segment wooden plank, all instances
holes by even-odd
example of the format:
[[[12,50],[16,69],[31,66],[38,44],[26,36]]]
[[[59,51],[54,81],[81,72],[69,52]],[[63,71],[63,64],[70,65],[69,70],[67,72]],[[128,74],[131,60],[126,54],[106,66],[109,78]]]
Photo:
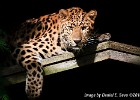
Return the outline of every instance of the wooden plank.
[[[135,46],[129,45],[127,44],[110,41],[106,41],[108,42],[104,42],[97,45],[89,46],[87,49],[83,50],[87,53],[82,54],[78,57],[74,57],[76,56],[72,53],[67,52],[61,55],[52,57],[52,58],[42,60],[42,64],[44,65],[44,69],[45,75],[48,75],[53,74],[67,70],[69,70],[75,68],[81,67],[89,64],[99,62],[104,60],[111,59],[125,62],[135,64],[140,65],[140,48]],[[16,84],[25,81],[25,79],[26,75],[24,69],[17,65],[13,67],[8,67],[2,70],[0,70],[1,75],[5,80],[8,83],[5,85]]]
[[[64,62],[51,65],[47,66],[44,68],[45,72],[45,75],[48,75],[60,72],[71,69],[84,66],[90,64],[98,62],[109,59],[116,60],[129,63],[134,64],[140,65],[140,56],[130,54],[117,51],[111,50],[104,50],[106,51],[99,52],[95,54],[87,55],[76,59],[70,60]]]

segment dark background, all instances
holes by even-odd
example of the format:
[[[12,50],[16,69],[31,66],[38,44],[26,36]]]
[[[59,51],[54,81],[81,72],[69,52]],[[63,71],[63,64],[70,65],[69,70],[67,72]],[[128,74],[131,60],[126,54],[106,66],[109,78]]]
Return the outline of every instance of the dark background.
[[[18,1],[10,0],[0,0],[0,28],[10,33],[17,28],[15,27],[27,19],[35,17],[36,18],[42,15],[55,12],[62,8],[68,8],[74,6],[78,6],[82,8],[86,11],[88,11],[95,8],[98,12],[98,16],[96,19],[95,28],[98,33],[104,33],[109,32],[112,36],[111,40],[113,41],[120,42],[137,46],[140,46],[139,33],[140,33],[139,26],[140,19],[139,10],[140,9],[139,4],[137,0],[133,1],[123,0],[16,0]],[[122,63],[123,62],[108,60],[110,61],[105,61],[80,68],[75,69],[59,73],[52,75],[46,77],[45,82],[43,97],[47,96],[51,98],[61,98],[66,96],[65,100],[66,99],[71,97],[73,99],[81,97],[83,98],[84,93],[116,93],[114,92],[121,93],[139,93],[140,89],[139,83],[140,70],[138,66],[132,64]],[[16,100],[17,98],[24,99],[25,94],[24,90],[25,82],[8,87],[7,89],[12,100]]]
[[[93,98],[87,97],[86,99],[84,96],[85,93],[90,94],[103,93],[107,94],[112,93],[117,93],[118,95],[117,100],[122,100],[122,98],[126,98],[128,100],[129,98],[132,100],[139,100],[139,98],[137,94],[136,97],[129,97],[131,96],[125,97],[119,97],[119,93],[125,94],[136,93],[140,95],[140,83],[139,78],[140,74],[140,70],[139,66],[122,62],[111,60],[107,60],[105,61],[104,61],[93,64],[86,66],[84,66],[70,70],[54,74],[47,76],[45,76],[45,78],[42,95],[40,100],[54,100],[58,99],[63,100],[61,99],[68,100],[66,99],[77,100],[86,100],[97,99],[97,97]],[[19,84],[12,85],[6,88],[7,90],[8,95],[11,99],[12,100],[22,100],[26,100],[26,95],[24,91],[25,87],[25,82],[23,82]],[[110,98],[104,97],[103,97],[99,99],[105,99],[114,100],[115,97]]]
[[[125,1],[119,0],[16,0],[18,1],[12,0],[1,0],[0,3],[0,28],[6,31],[10,32],[14,30],[16,26],[27,19],[35,17],[36,18],[42,15],[55,12],[62,8],[68,8],[74,6],[78,6],[82,8],[87,11],[91,10],[92,9],[96,9],[98,12],[98,18],[97,16],[95,27],[98,33],[103,33],[108,32],[112,34],[112,39],[110,40],[122,42],[133,45],[140,46],[139,41],[140,43],[139,36],[139,32],[140,34],[139,27],[140,18],[139,11],[139,5],[138,1],[134,0]]]

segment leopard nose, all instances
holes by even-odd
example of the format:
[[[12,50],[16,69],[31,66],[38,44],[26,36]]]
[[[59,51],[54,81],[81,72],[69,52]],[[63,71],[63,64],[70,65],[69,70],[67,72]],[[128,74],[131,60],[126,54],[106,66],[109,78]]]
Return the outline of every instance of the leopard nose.
[[[80,40],[74,40],[75,43],[78,44],[82,41]]]

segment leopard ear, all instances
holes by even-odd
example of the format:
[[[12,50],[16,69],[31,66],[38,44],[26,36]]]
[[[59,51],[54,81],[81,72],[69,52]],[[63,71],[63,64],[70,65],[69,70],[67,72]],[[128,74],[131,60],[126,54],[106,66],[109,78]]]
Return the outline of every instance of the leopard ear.
[[[59,18],[64,19],[66,19],[68,15],[68,11],[64,9],[60,9],[62,10],[59,10]]]
[[[86,18],[92,21],[94,21],[97,15],[97,11],[96,10],[92,10],[90,11],[86,14]]]

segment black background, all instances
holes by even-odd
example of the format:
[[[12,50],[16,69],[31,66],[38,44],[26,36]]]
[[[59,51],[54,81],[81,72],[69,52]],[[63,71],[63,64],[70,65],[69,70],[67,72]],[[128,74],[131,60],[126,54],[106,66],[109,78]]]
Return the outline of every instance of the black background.
[[[36,18],[42,15],[55,12],[62,8],[68,8],[74,6],[78,6],[82,8],[86,11],[88,11],[92,9],[96,9],[98,12],[98,17],[96,18],[96,22],[95,27],[98,33],[103,33],[108,32],[112,34],[112,39],[110,40],[122,42],[133,45],[140,46],[139,33],[140,33],[139,28],[140,17],[139,12],[139,5],[138,1],[134,0],[125,1],[119,0],[16,0],[18,1],[12,0],[1,0],[0,3],[0,28],[6,31],[10,32],[14,30],[16,26],[27,19],[35,17]]]
[[[61,99],[68,100],[66,99],[79,100],[84,100],[97,99],[97,97],[93,98],[87,97],[85,99],[84,95],[85,93],[90,94],[94,94],[98,93],[103,94],[103,93],[107,94],[112,93],[117,93],[118,95],[117,100],[121,100],[125,98],[128,99],[134,100],[138,100],[139,98],[137,94],[136,97],[129,97],[131,96],[125,97],[119,97],[119,93],[125,94],[136,93],[140,94],[140,83],[139,78],[140,74],[140,70],[139,66],[122,62],[111,60],[107,60],[98,63],[92,64],[88,66],[84,66],[70,70],[54,74],[47,76],[45,76],[43,90],[40,100],[46,100],[44,99],[50,100]],[[19,84],[12,85],[6,88],[7,90],[8,95],[11,99],[12,100],[22,100],[26,100],[26,95],[24,91],[25,87],[25,82],[23,82]],[[110,98],[104,97],[99,98],[102,99],[100,100],[105,99],[114,100],[115,97]]]
[[[104,33],[109,32],[112,36],[111,40],[113,41],[131,44],[136,46],[140,46],[139,33],[140,35],[139,24],[140,20],[139,9],[139,4],[137,0],[130,1],[126,0],[69,0],[20,0],[16,1],[12,0],[0,0],[0,28],[6,31],[11,32],[16,28],[16,26],[27,19],[35,17],[36,18],[42,15],[55,12],[62,8],[67,8],[75,6],[78,6],[82,8],[86,11],[88,11],[95,8],[98,12],[98,17],[96,18],[95,29],[100,33]],[[44,92],[43,97],[47,96],[51,98],[61,98],[66,96],[66,99],[70,97],[75,98],[83,97],[85,92],[90,93],[104,93],[102,92],[109,93],[113,93],[117,92],[130,93],[139,92],[139,67],[131,64],[123,63],[116,61],[107,61],[99,63],[90,65],[91,66],[86,66],[82,68],[70,70],[65,72],[58,73],[53,75],[47,76],[45,83]],[[15,100],[19,97],[22,100],[25,95],[24,89],[25,83],[21,83],[21,84],[9,87],[8,86],[9,94]]]

